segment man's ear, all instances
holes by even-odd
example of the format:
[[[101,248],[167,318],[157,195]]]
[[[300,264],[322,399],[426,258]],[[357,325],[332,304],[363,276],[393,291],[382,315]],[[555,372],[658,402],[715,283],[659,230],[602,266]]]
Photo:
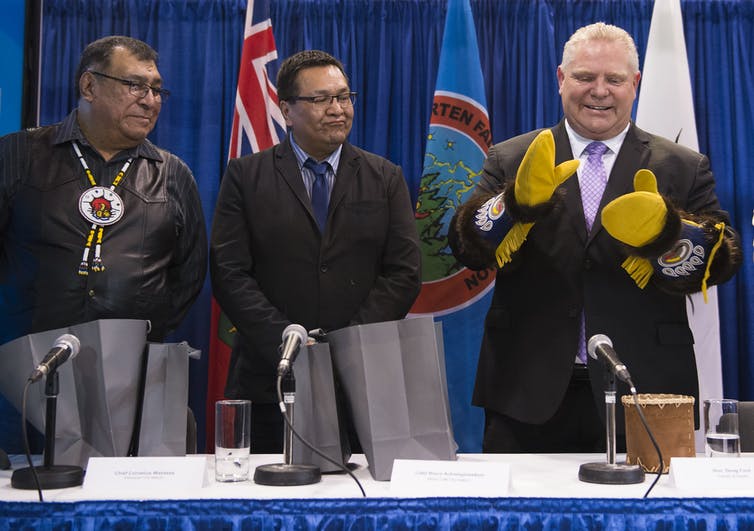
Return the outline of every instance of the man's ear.
[[[559,93],[562,93],[562,87],[565,77],[565,73],[561,67],[562,66],[558,66],[556,72],[558,84]]]
[[[79,92],[82,98],[90,102],[94,99],[94,75],[89,72],[84,72],[79,80]]]
[[[279,107],[281,111],[283,117],[287,126],[292,126],[290,119],[289,121],[290,106],[289,102],[280,99],[279,103]]]
[[[634,76],[633,83],[635,92],[638,87],[641,79],[641,72],[639,71],[637,71]]]

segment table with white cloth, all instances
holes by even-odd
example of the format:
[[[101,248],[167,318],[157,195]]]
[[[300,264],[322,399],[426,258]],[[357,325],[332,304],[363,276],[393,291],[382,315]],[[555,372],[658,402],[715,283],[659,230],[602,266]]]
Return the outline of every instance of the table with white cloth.
[[[11,471],[0,471],[0,529],[99,529],[103,528],[188,529],[499,529],[507,528],[562,529],[721,529],[754,528],[754,489],[709,489],[702,485],[689,489],[678,489],[667,475],[662,476],[647,498],[642,498],[656,476],[647,473],[644,483],[629,485],[604,485],[581,482],[578,478],[579,467],[582,463],[604,461],[604,454],[463,454],[458,456],[460,462],[504,462],[510,465],[510,482],[507,497],[424,497],[420,491],[412,498],[398,497],[391,492],[391,482],[372,480],[363,455],[354,456],[351,461],[359,466],[353,471],[367,493],[364,498],[353,479],[345,474],[324,474],[321,482],[312,485],[276,487],[258,485],[250,481],[235,483],[214,482],[214,457],[206,455],[206,472],[202,488],[161,493],[157,496],[133,491],[95,492],[79,487],[43,491],[45,502],[39,503],[36,491],[13,489],[10,484]],[[280,462],[281,455],[251,455],[251,470],[260,465]],[[25,461],[19,456],[13,456],[14,468],[25,466]]]

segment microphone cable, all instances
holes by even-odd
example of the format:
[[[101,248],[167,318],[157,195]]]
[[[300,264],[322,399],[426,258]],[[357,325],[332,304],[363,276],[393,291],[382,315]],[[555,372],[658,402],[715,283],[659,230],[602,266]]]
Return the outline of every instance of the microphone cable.
[[[26,382],[23,390],[21,423],[24,445],[26,459],[31,470],[35,485],[37,490],[40,503],[44,501],[41,485],[36,468],[33,464],[32,460],[27,428],[27,398],[29,389],[32,382],[30,377]]]
[[[326,455],[305,439],[294,429],[287,412],[284,402],[282,390],[282,375],[278,375],[276,382],[276,387],[279,403],[279,407],[286,423],[292,434],[303,443],[303,444],[325,460],[338,467],[348,474],[356,483],[360,490],[363,497],[367,497],[364,489],[360,482],[349,468],[342,463],[338,462]]]
[[[642,497],[646,499],[659,480],[663,473],[664,469],[664,460],[659,446],[651,430],[640,406],[638,400],[638,396],[635,388],[631,385],[631,392],[635,407],[642,423],[657,453],[659,461],[659,465],[656,477]]]

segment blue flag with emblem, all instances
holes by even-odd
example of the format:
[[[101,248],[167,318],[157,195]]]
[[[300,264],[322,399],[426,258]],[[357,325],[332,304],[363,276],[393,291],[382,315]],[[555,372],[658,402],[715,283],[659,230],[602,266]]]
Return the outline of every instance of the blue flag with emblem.
[[[455,438],[461,452],[480,452],[483,427],[483,411],[470,405],[485,314],[489,306],[495,274],[494,270],[471,271],[462,266],[451,253],[447,237],[449,225],[456,210],[472,192],[481,174],[484,160],[492,141],[475,28],[469,0],[449,0],[435,92],[426,144],[422,178],[417,198],[416,220],[421,242],[423,264],[421,293],[411,310],[412,315],[432,314],[436,321],[442,321],[449,397]]]

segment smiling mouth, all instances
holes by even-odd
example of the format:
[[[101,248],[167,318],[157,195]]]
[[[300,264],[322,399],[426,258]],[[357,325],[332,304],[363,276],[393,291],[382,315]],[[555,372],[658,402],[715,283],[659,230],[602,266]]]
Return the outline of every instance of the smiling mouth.
[[[591,110],[602,111],[608,110],[612,107],[608,106],[601,106],[589,105],[585,105],[585,107]]]

